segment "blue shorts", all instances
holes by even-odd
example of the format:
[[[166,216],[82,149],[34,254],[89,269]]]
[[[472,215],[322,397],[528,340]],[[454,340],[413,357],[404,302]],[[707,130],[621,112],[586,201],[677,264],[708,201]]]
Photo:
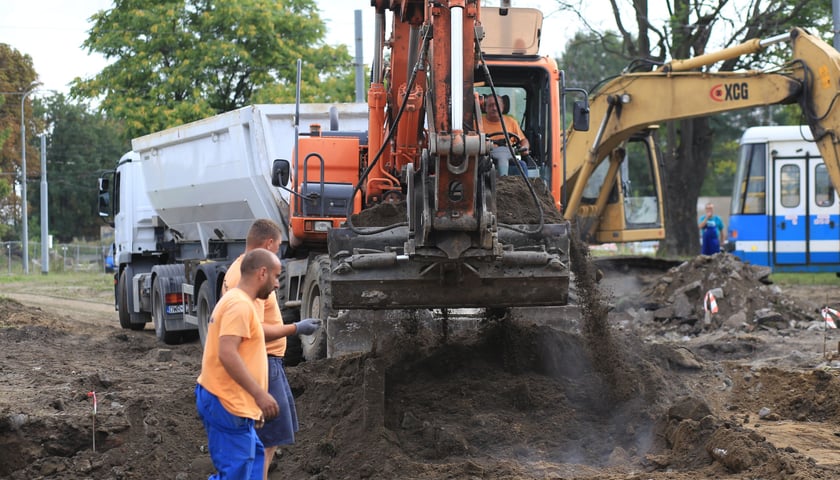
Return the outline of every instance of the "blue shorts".
[[[208,479],[239,479],[262,480],[264,463],[264,447],[256,433],[254,426],[254,420],[233,415],[226,410],[217,397],[198,383],[195,388],[196,404],[198,412],[208,436],[208,446],[213,464],[218,472]]]
[[[277,402],[279,407],[279,413],[277,417],[265,423],[263,427],[257,430],[257,434],[266,447],[274,447],[282,445],[289,445],[294,443],[294,435],[299,429],[298,420],[293,396],[284,371],[282,358],[269,356],[268,360],[269,372],[269,392]]]

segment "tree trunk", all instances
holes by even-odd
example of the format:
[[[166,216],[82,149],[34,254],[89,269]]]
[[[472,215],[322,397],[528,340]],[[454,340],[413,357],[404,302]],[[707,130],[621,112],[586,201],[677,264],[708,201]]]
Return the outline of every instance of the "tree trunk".
[[[708,118],[703,117],[668,123],[666,129],[666,147],[663,151],[664,161],[663,189],[666,237],[664,244],[660,246],[660,253],[670,256],[687,256],[696,255],[700,252],[699,232],[697,227],[696,206],[711,154],[713,142],[713,135]]]

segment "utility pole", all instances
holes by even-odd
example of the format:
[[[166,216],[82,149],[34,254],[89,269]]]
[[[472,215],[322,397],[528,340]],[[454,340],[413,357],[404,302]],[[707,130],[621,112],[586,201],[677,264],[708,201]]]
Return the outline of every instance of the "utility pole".
[[[362,28],[362,10],[355,10],[355,60],[354,64],[355,70],[355,101],[362,104],[365,100],[364,85],[363,45]]]
[[[832,0],[833,30],[834,34],[833,37],[833,45],[836,50],[840,50],[840,0]]]
[[[24,275],[28,275],[29,271],[28,238],[28,215],[27,192],[26,144],[25,127],[25,100],[29,94],[36,90],[40,83],[38,82],[32,82],[23,93],[21,97],[21,160],[22,176],[21,181],[22,203],[22,209],[21,216],[22,216],[23,268]]]

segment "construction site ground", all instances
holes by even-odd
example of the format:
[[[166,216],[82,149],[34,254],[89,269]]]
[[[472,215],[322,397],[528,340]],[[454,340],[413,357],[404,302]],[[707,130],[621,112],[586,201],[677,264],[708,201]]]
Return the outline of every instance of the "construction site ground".
[[[712,257],[696,257],[666,272],[638,267],[630,271],[601,264],[604,277],[596,289],[585,285],[595,270],[576,271],[572,300],[579,306],[564,310],[563,328],[488,319],[474,335],[462,339],[419,332],[376,352],[302,363],[286,369],[296,398],[301,429],[295,445],[280,448],[269,478],[320,479],[825,479],[840,478],[840,390],[837,330],[826,330],[818,309],[839,299],[839,285],[783,287],[762,283],[763,272],[723,253]],[[157,342],[150,324],[144,331],[120,330],[108,292],[70,291],[40,291],[27,284],[3,284],[0,309],[0,478],[21,479],[204,479],[214,470],[206,447],[206,437],[194,408],[193,388],[200,366],[201,348],[197,340],[170,347]],[[707,316],[703,306],[707,291],[714,293],[718,312]]]

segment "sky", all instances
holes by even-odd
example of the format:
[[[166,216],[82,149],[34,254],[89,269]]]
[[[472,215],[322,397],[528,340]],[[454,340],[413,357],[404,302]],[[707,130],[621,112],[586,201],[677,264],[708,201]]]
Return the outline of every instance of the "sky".
[[[112,0],[0,0],[0,43],[6,43],[21,52],[31,56],[42,83],[40,90],[67,93],[69,89],[68,84],[76,77],[85,78],[96,75],[108,62],[98,54],[89,55],[81,46],[90,27],[88,20],[97,11],[112,7]],[[355,55],[354,46],[354,10],[362,10],[364,53],[364,63],[370,65],[373,46],[372,34],[374,10],[370,5],[370,0],[318,0],[317,4],[327,25],[328,32],[326,42],[331,45],[347,44],[351,55]],[[562,53],[566,40],[565,35],[571,35],[576,29],[564,28],[563,21],[575,21],[571,14],[556,12],[556,2],[552,0],[521,0],[512,2],[515,6],[534,7],[540,8],[545,15],[544,32],[541,44],[541,53],[545,55],[558,56]],[[483,5],[498,5],[498,1],[487,0]]]

